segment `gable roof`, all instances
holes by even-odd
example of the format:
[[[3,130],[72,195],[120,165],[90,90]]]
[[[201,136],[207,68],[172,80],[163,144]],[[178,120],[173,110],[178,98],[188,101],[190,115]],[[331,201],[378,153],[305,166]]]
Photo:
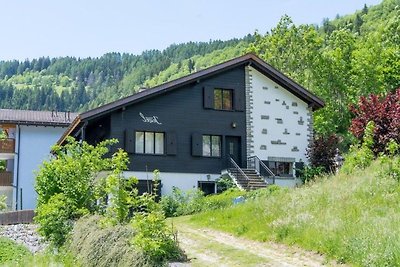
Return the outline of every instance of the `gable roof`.
[[[65,127],[69,126],[72,121],[77,117],[78,113],[47,111],[19,110],[11,109],[0,109],[0,124],[11,124],[43,126],[54,126]]]
[[[170,91],[217,74],[242,65],[249,65],[256,69],[281,86],[307,103],[314,110],[324,107],[324,101],[267,63],[255,55],[250,53],[210,67],[177,79],[137,93],[80,114],[75,119],[57,143],[62,143],[68,135],[72,133],[76,127],[84,121],[101,116],[124,107]]]

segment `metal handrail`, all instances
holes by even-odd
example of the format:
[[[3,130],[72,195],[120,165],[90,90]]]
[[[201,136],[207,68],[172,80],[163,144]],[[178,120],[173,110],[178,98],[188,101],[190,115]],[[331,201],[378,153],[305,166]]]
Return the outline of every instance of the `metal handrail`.
[[[250,160],[252,160],[254,165],[254,169],[258,171],[259,174],[261,174],[260,170],[260,166],[268,173],[269,173],[272,178],[273,182],[274,185],[275,183],[275,174],[267,167],[263,161],[258,158],[259,157],[255,155],[253,156],[248,157],[247,164],[249,165]]]
[[[236,169],[236,174],[235,178],[238,178],[238,173],[240,173],[240,174],[247,182],[247,187],[248,187],[250,180],[248,177],[239,166],[232,157],[229,157],[230,162],[234,167],[235,171]]]

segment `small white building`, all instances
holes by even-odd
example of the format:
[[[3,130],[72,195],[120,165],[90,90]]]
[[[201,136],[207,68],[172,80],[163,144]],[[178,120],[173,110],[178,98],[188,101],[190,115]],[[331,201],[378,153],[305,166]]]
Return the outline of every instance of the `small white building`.
[[[0,135],[0,195],[7,195],[7,205],[9,210],[33,209],[36,207],[37,197],[34,187],[35,179],[35,172],[43,161],[49,157],[51,147],[53,146],[77,114],[67,112],[18,110],[0,109],[0,130],[3,131],[3,139]]]

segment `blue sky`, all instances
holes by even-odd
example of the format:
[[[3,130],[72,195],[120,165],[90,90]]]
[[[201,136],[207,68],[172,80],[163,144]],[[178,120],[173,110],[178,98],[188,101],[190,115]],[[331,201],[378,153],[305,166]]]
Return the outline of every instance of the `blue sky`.
[[[1,27],[0,48],[0,60],[35,58],[42,56],[56,57],[61,56],[74,56],[78,57],[99,56],[107,52],[127,52],[137,54],[149,49],[163,49],[173,43],[180,43],[190,41],[207,41],[211,39],[218,39],[225,40],[236,37],[241,37],[258,29],[260,33],[264,33],[274,27],[282,15],[287,14],[298,24],[303,23],[313,23],[320,24],[324,17],[334,18],[336,14],[345,15],[363,7],[365,2],[368,6],[382,2],[379,0],[333,0],[329,1],[319,0],[231,0],[227,1],[217,0],[150,0],[144,1],[128,0],[98,1],[90,0],[0,0],[0,23]]]

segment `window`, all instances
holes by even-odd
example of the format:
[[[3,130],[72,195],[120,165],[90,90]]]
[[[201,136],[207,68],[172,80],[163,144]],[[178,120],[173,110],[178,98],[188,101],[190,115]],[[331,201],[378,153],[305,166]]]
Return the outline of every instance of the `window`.
[[[285,162],[269,161],[268,164],[268,166],[271,170],[276,176],[281,176],[292,177],[293,175],[293,163],[291,162]]]
[[[214,89],[214,109],[223,110],[233,110],[233,90],[229,89]]]
[[[135,153],[142,154],[164,154],[164,133],[155,132],[151,132],[137,131],[135,134]]]
[[[207,135],[203,135],[202,140],[202,155],[208,157],[220,157],[221,155],[221,136]]]

